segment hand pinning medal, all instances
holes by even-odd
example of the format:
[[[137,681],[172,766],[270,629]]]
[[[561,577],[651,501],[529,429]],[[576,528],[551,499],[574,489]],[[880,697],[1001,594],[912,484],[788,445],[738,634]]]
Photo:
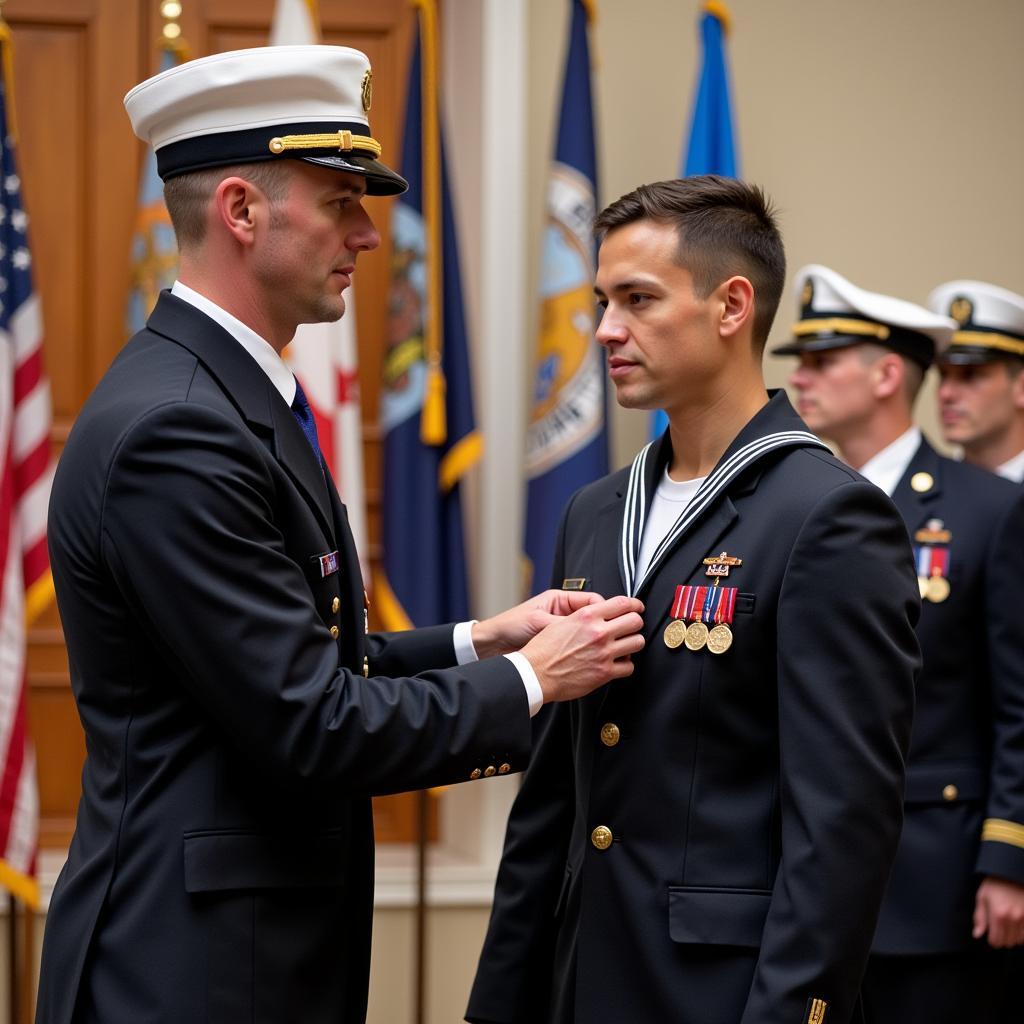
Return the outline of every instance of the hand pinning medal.
[[[684,644],[688,650],[696,652],[706,647],[713,654],[724,654],[733,643],[733,634],[730,625],[733,620],[738,589],[734,587],[720,587],[720,580],[729,576],[730,569],[742,565],[742,559],[731,557],[724,551],[719,555],[703,559],[705,575],[714,579],[713,585],[678,585],[670,612],[672,619],[664,633],[664,643],[672,650]]]

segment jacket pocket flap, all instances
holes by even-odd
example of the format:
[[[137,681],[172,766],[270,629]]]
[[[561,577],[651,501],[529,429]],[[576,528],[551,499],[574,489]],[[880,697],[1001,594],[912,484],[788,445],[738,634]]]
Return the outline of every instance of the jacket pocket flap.
[[[905,788],[905,799],[907,803],[937,803],[981,800],[985,798],[987,786],[984,774],[978,765],[968,762],[950,762],[948,763],[909,765],[907,769]]]
[[[669,926],[671,939],[677,943],[709,945],[726,945],[755,948],[760,946],[765,923],[771,900],[771,892],[766,890],[719,889],[669,887]]]
[[[184,878],[186,891],[191,893],[244,889],[338,886],[344,881],[347,849],[347,840],[342,833],[302,837],[270,835],[258,833],[202,831],[184,835]]]

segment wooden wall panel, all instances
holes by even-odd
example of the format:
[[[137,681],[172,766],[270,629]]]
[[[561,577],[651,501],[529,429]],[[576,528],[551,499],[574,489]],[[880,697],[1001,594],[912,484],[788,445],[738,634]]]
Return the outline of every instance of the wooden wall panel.
[[[15,35],[16,101],[20,131],[19,154],[38,287],[43,299],[47,362],[54,398],[53,446],[57,456],[78,410],[125,340],[124,309],[130,274],[130,246],[143,148],[133,135],[122,102],[125,93],[158,67],[159,0],[7,0],[3,12]],[[38,751],[43,846],[62,847],[69,841],[79,794],[84,741],[71,693],[60,621],[53,607],[29,631],[29,716]],[[387,162],[396,167],[413,15],[408,0],[319,0],[323,41],[362,48],[372,60],[375,88],[371,122]],[[379,562],[379,432],[377,425],[388,288],[390,200],[372,199],[367,203],[382,235],[382,250],[361,259],[356,279],[360,365],[372,561]],[[275,0],[183,0],[182,26],[193,56],[267,43]],[[376,801],[379,841],[410,841],[415,829],[415,802],[410,794]],[[432,801],[432,836],[437,832],[436,801]]]

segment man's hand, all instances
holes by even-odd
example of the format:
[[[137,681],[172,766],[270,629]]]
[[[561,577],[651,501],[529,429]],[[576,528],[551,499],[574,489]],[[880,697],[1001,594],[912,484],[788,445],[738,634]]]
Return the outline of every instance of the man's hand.
[[[1001,878],[985,877],[978,888],[974,913],[973,938],[978,939],[988,933],[988,944],[995,948],[1005,948],[1024,944],[1024,886]]]
[[[639,614],[645,609],[637,599],[620,596],[590,603],[565,617],[551,617],[547,626],[522,648],[522,654],[528,658],[540,682],[545,702],[570,700],[584,696],[610,680],[629,676],[634,671],[630,656],[643,649],[644,640],[639,631],[644,624]]]
[[[582,591],[549,590],[495,616],[475,623],[472,629],[472,639],[474,648],[481,659],[519,650],[557,617],[567,616],[581,608],[603,600],[600,595]]]

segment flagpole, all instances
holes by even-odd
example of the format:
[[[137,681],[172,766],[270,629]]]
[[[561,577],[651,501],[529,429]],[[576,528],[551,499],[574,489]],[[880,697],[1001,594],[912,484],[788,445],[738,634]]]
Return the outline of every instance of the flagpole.
[[[427,848],[430,793],[426,790],[421,790],[416,793],[417,825],[416,909],[415,916],[415,1001],[414,1020],[415,1024],[425,1024],[426,1004],[427,892]]]

